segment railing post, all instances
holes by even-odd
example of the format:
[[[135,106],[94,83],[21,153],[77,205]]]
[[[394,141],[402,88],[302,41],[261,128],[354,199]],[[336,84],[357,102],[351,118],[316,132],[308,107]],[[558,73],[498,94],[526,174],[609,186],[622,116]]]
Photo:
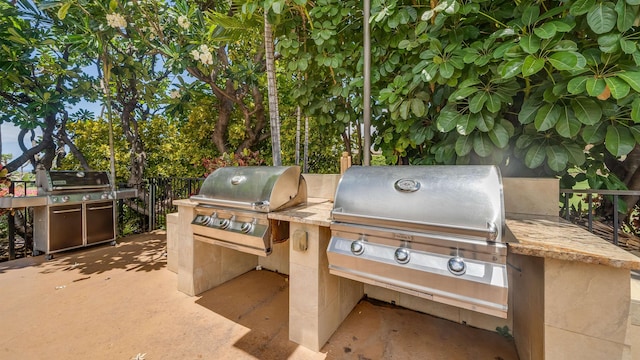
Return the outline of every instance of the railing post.
[[[569,221],[570,221],[570,217],[569,202],[569,194],[567,193],[565,193],[564,201],[565,213],[565,219]]]
[[[152,178],[150,182],[149,203],[150,214],[149,215],[149,222],[150,222],[148,231],[151,231],[155,229],[156,221],[156,210],[155,212],[156,206],[156,178]]]
[[[614,237],[613,241],[616,246],[618,245],[618,229],[619,225],[618,218],[618,196],[619,195],[615,194],[613,199],[614,215],[613,213],[614,219],[613,218],[614,226],[614,232],[613,237]]]
[[[15,219],[13,213],[13,209],[10,209],[7,216],[8,221],[9,255],[9,260],[13,260],[16,258],[15,243]],[[10,194],[15,194],[15,187],[13,181],[10,185],[9,190]]]
[[[588,230],[593,233],[593,201],[592,194],[590,193],[587,194],[588,202]]]

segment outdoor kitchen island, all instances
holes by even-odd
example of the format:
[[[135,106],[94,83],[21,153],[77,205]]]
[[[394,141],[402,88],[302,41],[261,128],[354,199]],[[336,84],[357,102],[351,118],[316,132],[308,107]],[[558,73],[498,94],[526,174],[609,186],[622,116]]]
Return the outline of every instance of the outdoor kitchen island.
[[[493,331],[500,327],[513,335],[521,359],[556,359],[569,358],[592,359],[640,359],[640,305],[630,295],[630,270],[640,268],[640,259],[575,226],[557,219],[558,183],[552,179],[504,179],[505,207],[507,215],[507,231],[509,275],[509,311],[506,319],[490,316],[329,274],[327,249],[331,237],[330,214],[333,204],[329,198],[315,198],[311,190],[306,205],[268,214],[270,218],[290,222],[290,238],[287,242],[289,284],[289,339],[315,351],[322,347],[365,293],[370,297],[468,325]],[[203,245],[189,238],[189,224],[193,218],[190,200],[181,200],[179,204],[179,256],[178,289],[193,296],[251,269],[260,260],[252,260],[236,273],[219,265],[223,262],[233,262],[240,253],[217,257],[211,252],[225,250],[208,248],[201,255],[197,249]]]

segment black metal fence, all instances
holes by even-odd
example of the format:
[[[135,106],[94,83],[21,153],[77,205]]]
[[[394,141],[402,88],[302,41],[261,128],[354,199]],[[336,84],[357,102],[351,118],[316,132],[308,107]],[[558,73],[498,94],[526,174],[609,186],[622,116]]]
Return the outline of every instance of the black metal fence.
[[[630,224],[622,221],[620,214],[625,215],[625,211],[621,211],[621,198],[640,196],[640,191],[625,190],[561,189],[560,193],[562,204],[559,215],[572,222],[580,224],[584,224],[588,231],[595,232],[594,223],[605,224],[606,227],[610,227],[609,231],[601,231],[597,234],[617,246],[620,246],[620,238],[621,234],[630,234],[635,237],[635,232],[640,231]],[[640,210],[636,206],[636,213]],[[631,242],[637,243],[636,239]]]
[[[138,187],[138,198],[122,199],[117,200],[118,216],[118,237],[166,228],[166,215],[178,210],[173,204],[173,200],[186,198],[198,193],[205,178],[166,178],[157,177],[145,179]],[[560,189],[561,204],[559,214],[566,219],[575,223],[585,224],[589,231],[594,232],[597,209],[602,207],[603,201],[609,201],[612,205],[612,209],[618,209],[621,196],[640,196],[640,191],[584,190]],[[33,246],[33,208],[24,208],[7,211],[0,216],[0,261],[30,256]],[[31,196],[36,194],[35,183],[30,181],[14,181],[8,191],[15,196]],[[619,246],[619,236],[622,225],[618,211],[612,211],[608,222],[612,229],[608,240]],[[125,184],[119,184],[119,188],[126,188]]]
[[[118,237],[147,232],[153,230],[166,228],[166,215],[178,210],[173,204],[173,200],[187,198],[192,195],[198,193],[204,178],[164,178],[156,177],[147,179],[137,187],[138,191],[138,198],[117,199],[117,227]],[[4,261],[31,255],[33,247],[33,208],[26,208],[6,210],[0,217],[0,261]],[[8,192],[14,196],[33,196],[37,194],[35,183],[31,181],[13,181]],[[128,187],[124,184],[118,184],[119,190]]]

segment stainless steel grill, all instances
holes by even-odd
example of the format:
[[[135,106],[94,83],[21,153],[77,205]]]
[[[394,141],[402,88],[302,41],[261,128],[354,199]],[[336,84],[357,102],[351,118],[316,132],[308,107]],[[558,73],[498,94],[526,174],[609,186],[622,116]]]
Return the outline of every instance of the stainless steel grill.
[[[330,273],[428,299],[500,317],[506,317],[508,292],[506,264],[507,247],[503,242],[504,212],[501,177],[498,168],[491,166],[382,166],[378,167],[351,167],[343,176],[337,188],[332,217],[332,237],[327,250]]]
[[[38,189],[38,196],[47,198],[46,205],[34,208],[34,254],[43,253],[49,254],[75,248],[104,242],[115,241],[115,194],[112,189],[108,174],[101,171],[51,171],[37,170],[36,175],[36,185]]]
[[[194,239],[265,257],[271,253],[273,244],[288,239],[289,222],[268,219],[268,212],[281,210],[305,203],[307,199],[306,184],[298,166],[269,167],[253,166],[251,167],[227,167],[217,169],[205,179],[199,194],[190,198],[199,204],[195,209],[196,215],[192,223]]]

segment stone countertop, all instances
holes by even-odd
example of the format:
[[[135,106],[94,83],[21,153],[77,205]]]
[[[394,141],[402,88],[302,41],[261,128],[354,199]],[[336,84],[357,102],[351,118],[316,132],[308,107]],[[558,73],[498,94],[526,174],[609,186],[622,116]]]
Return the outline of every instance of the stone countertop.
[[[194,207],[198,205],[198,203],[190,200],[191,199],[180,199],[178,200],[174,200],[173,199],[172,204],[176,206],[181,206]]]
[[[280,211],[269,213],[268,218],[270,219],[286,221],[328,227],[331,225],[330,213],[333,208],[333,203],[331,199],[317,198],[308,198],[306,204]]]
[[[506,219],[507,231],[506,238],[510,251],[517,254],[602,265],[633,270],[640,270],[640,258],[623,250],[601,238],[557,216],[543,216],[519,214],[508,214]]]

